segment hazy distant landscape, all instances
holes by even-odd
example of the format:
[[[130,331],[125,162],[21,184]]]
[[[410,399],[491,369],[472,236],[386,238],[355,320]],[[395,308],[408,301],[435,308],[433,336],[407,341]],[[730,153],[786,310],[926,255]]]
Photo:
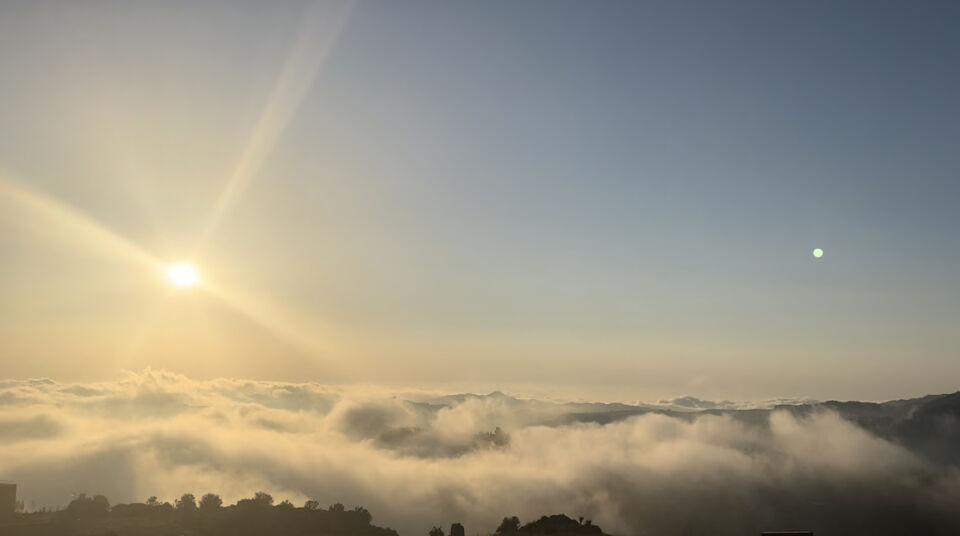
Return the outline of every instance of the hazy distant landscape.
[[[819,534],[847,534],[878,530],[885,534],[951,534],[960,529],[960,392],[887,402],[714,402],[685,397],[646,404],[566,403],[517,398],[498,392],[483,395],[400,392],[369,388],[223,379],[200,382],[162,371],[145,371],[115,382],[61,383],[47,379],[0,382],[0,477],[16,481],[26,509],[63,509],[80,493],[104,495],[113,504],[144,502],[149,495],[174,504],[182,494],[216,492],[227,506],[262,489],[279,502],[360,505],[373,514],[374,525],[394,528],[403,536],[425,536],[431,527],[463,523],[469,534],[492,532],[504,517],[517,516],[525,523],[552,513],[586,517],[611,534],[747,534],[773,528],[812,528]]]

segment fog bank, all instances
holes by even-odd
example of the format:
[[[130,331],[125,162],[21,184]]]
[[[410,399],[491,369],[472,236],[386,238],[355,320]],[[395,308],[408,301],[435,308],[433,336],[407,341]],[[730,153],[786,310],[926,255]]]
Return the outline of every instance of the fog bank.
[[[568,419],[571,407],[549,402],[516,399],[499,393],[483,396],[445,396],[436,393],[223,379],[199,382],[171,373],[148,370],[113,382],[68,384],[47,380],[0,381],[0,479],[16,480],[27,506],[65,506],[75,492],[101,493],[114,503],[142,501],[152,494],[169,501],[183,493],[218,492],[228,504],[259,490],[300,503],[311,497],[325,504],[363,505],[373,513],[375,524],[396,528],[403,536],[424,535],[430,526],[463,522],[469,534],[492,532],[502,517],[517,514],[524,522],[552,512],[588,517],[612,534],[744,534],[772,528],[812,528],[825,535],[873,528],[884,533],[946,533],[960,529],[960,472],[953,465],[939,464],[870,433],[829,410],[813,411],[802,417],[776,410],[755,422],[727,414],[682,418],[660,413],[640,414],[602,424]]]

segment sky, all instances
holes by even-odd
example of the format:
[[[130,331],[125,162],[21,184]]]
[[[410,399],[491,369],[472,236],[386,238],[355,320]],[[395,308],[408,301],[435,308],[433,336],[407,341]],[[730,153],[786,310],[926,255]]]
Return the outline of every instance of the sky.
[[[960,138],[960,5],[948,2],[450,2],[359,2],[354,3],[4,2],[0,7],[0,377],[89,381],[116,378],[123,370],[165,370],[199,380],[222,377],[511,392],[599,400],[636,400],[683,394],[740,400],[785,396],[881,400],[957,390],[960,340],[960,157],[955,149]],[[203,282],[195,288],[172,288],[164,273],[167,265],[192,262]]]

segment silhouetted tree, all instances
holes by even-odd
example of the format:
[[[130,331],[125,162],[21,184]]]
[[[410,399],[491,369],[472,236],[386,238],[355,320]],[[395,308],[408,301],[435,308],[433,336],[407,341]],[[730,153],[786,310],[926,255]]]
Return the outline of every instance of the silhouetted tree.
[[[321,509],[317,500],[307,500],[303,508],[296,508],[287,499],[272,507],[273,498],[261,491],[253,497],[239,500],[234,507],[223,508],[196,518],[196,536],[258,536],[271,535],[310,536],[399,536],[392,529],[378,527],[371,524],[373,517],[369,511],[362,507],[347,508],[341,503],[332,504],[328,510]],[[181,527],[189,528],[181,522]]]
[[[181,496],[181,498],[175,501],[175,505],[177,510],[183,512],[192,512],[197,510],[197,506],[195,496],[190,493],[186,493]]]
[[[459,523],[455,523],[451,525],[449,536],[465,536],[465,530],[462,524]]]
[[[73,535],[108,536],[112,527],[123,527],[122,534],[132,536],[190,534],[197,536],[253,536],[276,535],[305,536],[398,536],[395,530],[372,525],[373,516],[365,507],[357,506],[347,510],[342,503],[333,504],[328,510],[322,510],[316,500],[308,500],[302,508],[297,508],[287,499],[272,507],[273,498],[265,492],[259,492],[252,497],[238,501],[235,507],[223,508],[221,497],[209,492],[199,500],[192,494],[184,494],[174,502],[175,506],[151,496],[148,503],[119,504],[111,508],[108,499],[101,495],[92,497],[82,494],[73,500],[66,511],[51,517],[51,530],[37,529],[28,533],[35,536]],[[451,527],[453,536],[460,536],[459,523]],[[5,526],[0,521],[0,536],[6,536]],[[443,530],[435,527],[434,536],[443,536]],[[16,532],[10,535],[26,536],[26,532]],[[98,520],[94,515],[104,515]]]
[[[355,517],[360,524],[365,525],[369,525],[372,520],[372,514],[366,509],[360,506],[356,506],[353,511]]]
[[[96,511],[105,513],[109,512],[110,506],[109,501],[106,496],[102,495],[93,495],[92,501]]]
[[[199,521],[198,517],[199,513],[194,494],[186,493],[181,496],[181,498],[175,501],[175,506],[180,518],[181,523],[185,526],[193,526]]]
[[[543,516],[538,520],[527,524],[519,528],[519,533],[534,534],[570,534],[593,535],[602,535],[602,530],[598,527],[593,525],[591,520],[581,521],[572,519],[562,514],[557,515]]]
[[[245,511],[250,510],[255,510],[269,508],[273,505],[274,498],[267,493],[262,491],[259,491],[254,494],[254,497],[239,500],[236,504],[236,507]]]
[[[199,510],[207,512],[214,511],[218,509],[222,506],[222,501],[218,494],[211,493],[206,493],[201,499],[199,505]]]
[[[504,519],[496,530],[496,534],[512,534],[518,532],[520,527],[520,519],[516,516],[502,518]]]
[[[67,512],[70,516],[75,518],[108,515],[110,508],[109,500],[103,495],[96,495],[92,497],[88,497],[85,493],[80,493],[77,498],[70,502],[67,508]]]
[[[444,532],[443,532],[442,528],[435,526],[429,530],[429,536],[444,536]]]
[[[152,496],[147,499],[146,504],[152,506],[157,506],[160,504],[158,499],[156,496]]]

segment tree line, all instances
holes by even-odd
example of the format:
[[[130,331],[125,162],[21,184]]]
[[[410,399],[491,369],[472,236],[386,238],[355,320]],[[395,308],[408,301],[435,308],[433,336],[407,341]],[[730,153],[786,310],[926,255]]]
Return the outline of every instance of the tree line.
[[[159,500],[156,496],[149,497],[145,502],[111,505],[106,496],[81,494],[64,510],[51,514],[49,530],[29,534],[47,536],[70,534],[86,534],[114,536],[119,532],[127,536],[151,535],[248,536],[399,536],[395,530],[372,525],[373,517],[368,510],[360,506],[349,509],[339,502],[323,509],[317,500],[308,500],[299,507],[286,500],[276,504],[270,494],[260,491],[231,505],[224,505],[220,495],[208,492],[198,499],[193,493],[185,493],[172,503]],[[604,536],[602,530],[588,519],[575,519],[559,514],[541,518],[522,525],[518,517],[504,517],[492,536],[531,536],[535,535],[572,536]],[[465,536],[465,529],[459,522],[450,526],[449,536]],[[442,528],[434,526],[426,536],[446,536]]]
[[[68,525],[92,524],[107,527],[121,524],[125,527],[136,526],[139,519],[143,526],[160,523],[189,530],[198,534],[211,536],[242,535],[327,535],[398,536],[395,530],[372,525],[373,515],[361,506],[349,509],[339,502],[323,509],[317,500],[307,500],[300,508],[286,500],[276,504],[270,494],[261,491],[248,498],[240,499],[234,505],[225,506],[220,496],[214,493],[206,493],[198,500],[194,494],[186,493],[172,503],[162,502],[154,495],[142,503],[119,504],[111,506],[109,500],[103,495],[88,496],[82,493],[51,521],[61,526]]]

